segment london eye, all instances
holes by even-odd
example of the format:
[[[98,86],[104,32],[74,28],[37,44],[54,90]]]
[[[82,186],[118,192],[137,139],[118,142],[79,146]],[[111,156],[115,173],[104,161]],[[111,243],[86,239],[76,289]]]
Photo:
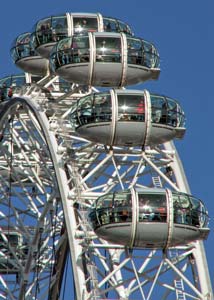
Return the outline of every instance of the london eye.
[[[22,33],[15,39],[11,47],[11,56],[14,62],[24,73],[4,77],[0,81],[1,100],[0,111],[0,299],[16,300],[27,299],[51,300],[66,299],[64,293],[66,286],[70,289],[70,299],[83,300],[112,299],[135,300],[139,299],[152,300],[158,295],[159,299],[195,300],[211,300],[213,295],[203,242],[209,236],[209,217],[205,202],[191,192],[174,140],[179,139],[181,144],[186,132],[185,115],[181,102],[172,95],[155,94],[151,91],[132,88],[132,86],[150,80],[158,80],[160,72],[160,58],[156,45],[142,38],[135,37],[131,27],[123,21],[97,13],[66,13],[61,15],[47,17],[38,21],[31,32]]]

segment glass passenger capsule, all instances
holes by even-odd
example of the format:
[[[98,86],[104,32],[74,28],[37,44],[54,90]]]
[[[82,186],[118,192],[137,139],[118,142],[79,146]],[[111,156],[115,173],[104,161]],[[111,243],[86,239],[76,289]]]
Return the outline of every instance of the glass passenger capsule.
[[[0,100],[3,101],[7,98],[9,97],[9,98],[14,94],[19,92],[21,87],[26,84],[29,83],[35,83],[41,79],[41,77],[36,75],[32,75],[27,78],[25,74],[19,74],[15,75],[12,75],[4,77],[5,78],[0,79]]]
[[[92,32],[96,31],[101,32],[105,31],[110,32],[123,32],[128,35],[133,35],[129,25],[115,18],[105,17],[98,13],[66,13],[66,14],[54,16],[47,17],[38,21],[34,26],[32,36],[33,43],[36,50],[39,54],[49,59],[49,55],[52,48],[58,41],[66,37],[74,35],[79,35],[84,34],[88,32]]]
[[[165,248],[185,244],[195,240],[207,238],[209,232],[208,223],[208,217],[206,209],[202,201],[188,194],[162,189],[156,189],[146,188],[144,189],[132,189],[119,192],[105,194],[97,199],[93,209],[89,214],[89,218],[95,231],[99,238],[102,238],[112,243],[124,245],[128,247],[145,248]]]
[[[73,111],[71,117],[71,121],[75,122],[76,132],[81,136],[93,142],[109,145],[122,146],[152,146],[166,142],[175,138],[182,138],[185,132],[185,118],[184,113],[179,103],[175,100],[168,97],[154,94],[150,94],[147,90],[142,91],[138,90],[133,90],[111,89],[109,92],[93,93],[83,97],[77,101],[76,106]]]
[[[15,39],[11,47],[10,53],[13,60],[17,67],[21,68],[23,71],[37,75],[43,76],[46,75],[49,69],[49,63],[48,59],[41,57],[34,49],[30,41],[30,37],[31,33],[28,32],[20,35]]]
[[[157,79],[160,73],[159,64],[159,55],[154,45],[142,39],[128,36],[122,33],[105,33],[94,32],[87,35],[75,36],[61,40],[53,49],[50,56],[51,69],[67,81],[96,86],[105,86],[118,87],[136,84],[151,79]]]

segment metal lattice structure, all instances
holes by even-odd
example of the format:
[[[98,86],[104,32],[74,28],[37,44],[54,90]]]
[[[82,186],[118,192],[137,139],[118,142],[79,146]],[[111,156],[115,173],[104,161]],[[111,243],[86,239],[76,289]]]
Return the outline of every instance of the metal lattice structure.
[[[162,249],[155,248],[151,241],[151,248],[140,249],[108,242],[97,235],[93,228],[88,215],[97,198],[109,192],[134,188],[163,188],[190,194],[188,183],[173,140],[153,147],[125,146],[111,146],[93,142],[83,138],[77,134],[71,117],[77,100],[97,90],[93,87],[70,84],[69,90],[59,90],[59,76],[47,75],[35,84],[30,83],[14,90],[13,97],[1,103],[0,110],[0,161],[0,232],[1,236],[0,253],[0,299],[17,300],[26,299],[55,300],[62,299],[64,282],[70,285],[73,277],[75,289],[69,299],[85,300],[106,299],[142,299],[146,300],[157,299],[170,299],[185,300],[189,299],[210,300],[213,296],[205,254],[202,241],[192,241],[187,244],[171,247],[166,244]],[[67,260],[70,255],[71,263],[69,278],[65,279],[67,271]],[[173,235],[173,228],[169,228],[170,234]],[[170,164],[170,173],[167,169]]]

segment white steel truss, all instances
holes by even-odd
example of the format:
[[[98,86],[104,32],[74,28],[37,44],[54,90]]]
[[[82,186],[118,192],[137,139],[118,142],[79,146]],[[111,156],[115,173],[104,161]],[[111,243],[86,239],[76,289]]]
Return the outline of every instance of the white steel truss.
[[[208,300],[212,299],[212,290],[202,242],[197,241],[176,248],[152,249],[134,249],[110,243],[99,238],[94,232],[88,219],[88,213],[97,197],[109,192],[135,187],[162,187],[189,193],[189,189],[183,168],[173,142],[160,145],[155,148],[125,147],[112,147],[87,141],[76,134],[70,116],[73,103],[91,90],[84,92],[82,87],[73,86],[67,94],[59,93],[54,86],[55,78],[49,78],[39,85],[23,87],[13,99],[0,105],[0,131],[1,135],[0,160],[0,232],[5,239],[4,247],[0,248],[0,299],[42,299],[58,300],[66,267],[66,259],[70,252],[72,264],[72,274],[75,284],[75,295],[77,300],[114,299],[146,300],[157,299],[185,299]],[[22,241],[18,247],[14,248],[6,237],[11,228],[22,236]],[[49,86],[53,87],[53,93],[46,93]],[[168,175],[167,168],[170,164],[172,172]]]

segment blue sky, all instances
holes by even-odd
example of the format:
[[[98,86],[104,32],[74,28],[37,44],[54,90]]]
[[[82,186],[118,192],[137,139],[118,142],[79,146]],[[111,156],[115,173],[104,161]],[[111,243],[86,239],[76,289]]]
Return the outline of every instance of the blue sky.
[[[57,1],[49,0],[40,0],[34,1],[22,0],[20,1],[4,1],[1,6],[0,33],[1,54],[0,59],[0,77],[21,72],[13,64],[9,51],[12,41],[21,33],[31,30],[35,22],[44,17],[66,12],[99,12],[104,15],[118,18],[128,23],[132,28],[136,35],[154,43],[158,49],[161,59],[161,73],[158,81],[149,82],[139,86],[140,89],[146,88],[153,92],[166,95],[179,100],[186,114],[187,120],[187,131],[183,140],[176,143],[188,179],[192,194],[204,201],[209,211],[211,232],[205,244],[212,282],[214,275],[214,262],[211,251],[214,247],[214,201],[212,191],[214,183],[214,160],[213,149],[214,145],[213,124],[214,99],[213,94],[214,78],[213,74],[214,60],[214,37],[213,33],[214,25],[213,13],[214,9],[214,2],[210,0],[201,1],[189,0],[174,1],[170,0],[155,0],[151,1],[137,0],[128,1],[120,0],[80,0],[76,1],[64,0]]]

